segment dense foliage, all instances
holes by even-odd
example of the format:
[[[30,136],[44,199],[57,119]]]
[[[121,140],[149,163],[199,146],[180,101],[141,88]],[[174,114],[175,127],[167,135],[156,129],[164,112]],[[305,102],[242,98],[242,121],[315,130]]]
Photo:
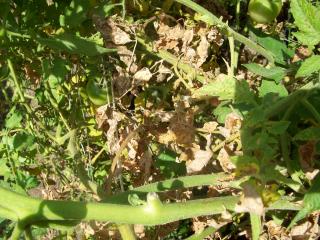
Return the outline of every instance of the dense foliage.
[[[302,237],[313,239],[319,237],[320,183],[319,167],[320,145],[320,1],[302,0],[226,0],[131,0],[75,0],[61,1],[9,0],[0,3],[0,239],[59,239],[216,239],[288,239]]]

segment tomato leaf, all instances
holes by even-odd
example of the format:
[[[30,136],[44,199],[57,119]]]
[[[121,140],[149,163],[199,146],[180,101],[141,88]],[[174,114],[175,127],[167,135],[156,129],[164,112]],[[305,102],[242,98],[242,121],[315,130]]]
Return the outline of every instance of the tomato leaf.
[[[198,98],[205,97],[209,96],[210,97],[216,96],[214,97],[219,97],[220,100],[229,100],[234,99],[235,93],[236,81],[237,80],[233,78],[226,75],[223,76],[225,77],[215,80],[215,81],[205,85],[199,89],[195,90],[193,96],[193,97]]]
[[[311,74],[316,72],[320,70],[320,55],[314,55],[304,61],[298,70],[296,77],[303,77],[310,76]]]
[[[25,149],[31,146],[34,142],[34,136],[31,135],[23,132],[22,133],[18,133],[14,136],[13,141],[13,146],[16,151],[20,151]]]
[[[251,32],[258,43],[274,55],[276,63],[285,64],[287,60],[294,56],[294,50],[288,48],[286,44],[282,41],[279,39],[274,37],[274,36],[266,34],[253,28],[250,28]]]
[[[275,80],[278,83],[283,79],[286,74],[286,70],[284,68],[278,67],[272,67],[268,69],[259,65],[255,63],[250,63],[252,64],[246,64],[242,65],[245,66],[251,72],[266,78],[269,79]]]
[[[262,84],[259,89],[259,94],[262,98],[263,97],[270,93],[275,93],[279,95],[279,97],[284,97],[288,96],[288,92],[285,87],[281,84],[276,84],[275,82],[271,81],[264,80],[263,82],[262,80]]]
[[[306,45],[311,46],[317,45],[320,41],[320,8],[312,5],[311,1],[303,0],[291,0],[291,11],[296,22],[294,22],[299,29],[299,32],[294,33],[300,42]]]
[[[80,25],[83,21],[87,19],[87,11],[89,7],[89,1],[85,0],[75,0],[71,1],[70,6],[65,9],[64,14],[65,15],[60,15],[59,22],[60,20],[60,25],[63,27],[68,26],[72,28],[72,27],[76,27]]]
[[[318,174],[313,181],[313,183],[309,190],[305,195],[303,201],[303,206],[301,209],[291,222],[289,226],[290,229],[296,222],[297,222],[301,220],[314,211],[315,211],[320,209],[320,194],[319,190],[320,186],[320,174]]]
[[[100,46],[94,42],[71,34],[65,33],[64,34],[53,36],[55,37],[43,38],[38,38],[36,39],[39,43],[47,46],[54,49],[65,51],[72,54],[76,54],[90,56],[94,56],[117,51],[114,49],[108,49]]]
[[[246,81],[242,80],[236,80],[235,78],[224,75],[220,75],[215,81],[205,85],[202,87],[194,91],[193,96],[194,98],[213,97],[217,97],[221,100],[233,100],[238,103],[251,103],[255,102],[254,95],[251,91]]]
[[[16,111],[14,112],[13,112],[11,116],[8,118],[6,120],[5,124],[6,128],[11,129],[16,128],[21,126],[21,124],[20,124],[23,118],[22,113],[20,111]]]
[[[320,140],[320,128],[318,127],[310,127],[312,128],[308,128],[301,131],[294,136],[294,140],[308,141],[313,140]]]
[[[155,166],[158,167],[165,177],[170,178],[180,176],[186,174],[186,167],[184,162],[180,163],[176,162],[177,154],[174,152],[167,149],[165,149],[156,157],[156,161]]]

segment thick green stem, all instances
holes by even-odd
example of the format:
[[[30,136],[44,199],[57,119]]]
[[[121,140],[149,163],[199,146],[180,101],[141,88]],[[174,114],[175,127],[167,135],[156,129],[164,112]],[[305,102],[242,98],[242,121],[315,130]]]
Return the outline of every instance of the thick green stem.
[[[210,25],[214,25],[221,29],[222,31],[226,33],[227,36],[233,36],[235,40],[239,41],[239,42],[244,44],[249,48],[255,51],[265,57],[269,62],[272,66],[274,63],[274,56],[269,52],[265,49],[253,41],[238,33],[228,26],[229,25],[225,23],[220,19],[218,18],[213,14],[201,6],[194,2],[190,0],[174,0],[192,9],[197,12],[203,16],[202,20],[208,24]]]
[[[252,240],[259,240],[260,235],[262,231],[261,216],[254,213],[250,213],[250,217],[252,233]]]
[[[104,203],[92,203],[68,201],[59,201],[35,199],[18,194],[4,188],[0,186],[0,201],[2,205],[16,213],[19,219],[23,219],[25,223],[30,224],[41,221],[54,220],[79,220],[88,221],[92,220],[101,221],[109,221],[117,223],[153,225],[163,224],[182,219],[205,215],[219,214],[224,212],[226,209],[232,211],[239,199],[237,196],[222,197],[200,200],[195,200],[186,202],[165,204],[161,204],[160,200],[154,198],[149,198],[146,204],[138,206]]]

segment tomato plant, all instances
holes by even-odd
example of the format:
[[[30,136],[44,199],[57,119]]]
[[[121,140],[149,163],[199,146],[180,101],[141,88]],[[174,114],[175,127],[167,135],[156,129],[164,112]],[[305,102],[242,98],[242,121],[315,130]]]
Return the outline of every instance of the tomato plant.
[[[117,230],[123,239],[197,239],[214,238],[215,231],[222,239],[237,239],[245,234],[255,240],[273,234],[270,238],[279,239],[287,234],[296,234],[290,228],[304,220],[302,227],[312,226],[304,233],[309,240],[317,227],[320,193],[320,104],[319,78],[320,74],[320,32],[319,5],[307,0],[291,0],[289,5],[281,10],[282,2],[278,0],[250,0],[246,13],[246,1],[203,1],[199,4],[191,0],[157,0],[111,1],[95,0],[38,1],[7,0],[0,3],[0,238],[18,240],[23,233],[26,239],[59,238],[75,239],[84,235],[87,239],[118,238]],[[270,25],[277,16],[282,11],[284,24]],[[248,14],[255,23],[265,23],[254,29],[245,20]],[[55,229],[47,234],[46,228]],[[132,228],[138,224],[146,227]]]

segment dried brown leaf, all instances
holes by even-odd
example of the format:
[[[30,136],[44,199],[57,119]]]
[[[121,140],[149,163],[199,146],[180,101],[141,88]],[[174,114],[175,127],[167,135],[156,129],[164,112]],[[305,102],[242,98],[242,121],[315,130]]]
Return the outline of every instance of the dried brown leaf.
[[[231,162],[229,153],[228,152],[225,148],[222,148],[219,152],[218,156],[217,157],[218,162],[219,160],[220,165],[224,171],[225,172],[229,172],[229,173],[233,171],[236,167],[232,162]]]
[[[153,76],[149,69],[146,67],[145,67],[141,69],[134,74],[134,79],[136,82],[134,83],[138,84],[145,83],[149,81],[152,77]]]

